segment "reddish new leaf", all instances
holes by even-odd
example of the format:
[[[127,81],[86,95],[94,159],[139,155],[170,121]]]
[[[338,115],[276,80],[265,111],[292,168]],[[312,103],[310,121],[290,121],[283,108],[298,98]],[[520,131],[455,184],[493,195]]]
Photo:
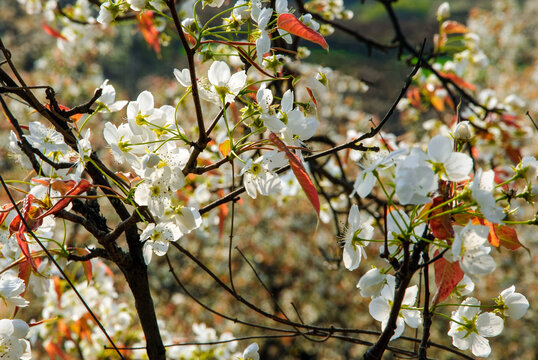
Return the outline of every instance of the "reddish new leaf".
[[[522,247],[526,247],[520,243],[516,231],[512,228],[506,225],[494,224],[490,224],[490,242],[492,245],[497,247],[502,246],[508,249],[512,250],[516,250]]]
[[[73,199],[73,197],[85,192],[91,188],[93,185],[83,178],[78,184],[68,191],[65,195],[66,196],[59,201],[47,211],[38,217],[37,219],[41,219],[49,215],[55,214],[65,208]]]
[[[315,106],[317,107],[318,105],[317,101],[312,91],[309,87],[306,87],[307,92],[312,100]]]
[[[277,27],[291,34],[295,35],[304,39],[315,43],[322,46],[326,51],[329,47],[322,35],[313,30],[304,24],[292,14],[287,13],[279,15],[277,22]]]
[[[158,55],[161,50],[161,46],[159,40],[159,33],[153,23],[153,11],[146,11],[141,13],[140,14],[138,20],[140,30],[145,40],[149,46],[153,48],[153,49]]]
[[[429,224],[433,234],[436,239],[445,240],[454,237],[454,231],[452,225],[451,218],[450,214],[438,215],[450,209],[447,205],[433,211],[430,217]],[[434,208],[445,201],[442,196],[437,196],[439,197],[434,198],[431,207]]]
[[[44,30],[47,34],[56,38],[61,39],[67,41],[67,39],[60,33],[56,30],[51,27],[45,22],[43,20],[42,25],[42,26]]]
[[[456,21],[448,20],[444,22],[443,21],[442,28],[443,33],[448,34],[461,34],[468,33],[468,30],[466,26]]]
[[[439,74],[444,78],[450,80],[456,85],[462,88],[466,88],[472,91],[475,91],[476,89],[475,85],[467,82],[453,73],[448,73],[439,71]]]
[[[435,276],[435,281],[437,288],[437,290],[432,300],[432,304],[437,304],[447,299],[451,292],[462,279],[464,275],[458,262],[451,263],[443,258],[440,258],[434,262]],[[434,255],[437,256],[440,251],[436,251]]]
[[[44,347],[51,360],[52,359],[58,359],[58,358],[62,360],[72,360],[73,358],[64,352],[58,344],[52,342],[48,342]]]
[[[93,277],[92,264],[90,260],[86,260],[88,261],[84,261],[80,262],[82,263],[84,273],[87,280],[87,284],[89,285]],[[77,255],[82,256],[89,254],[89,251],[85,249],[80,248],[76,248],[74,249],[77,254]]]
[[[289,161],[290,166],[293,172],[306,195],[313,206],[319,218],[320,206],[319,199],[317,191],[301,161],[296,155],[291,152],[285,144],[275,133],[271,132],[269,138],[274,145],[281,151],[285,153]]]

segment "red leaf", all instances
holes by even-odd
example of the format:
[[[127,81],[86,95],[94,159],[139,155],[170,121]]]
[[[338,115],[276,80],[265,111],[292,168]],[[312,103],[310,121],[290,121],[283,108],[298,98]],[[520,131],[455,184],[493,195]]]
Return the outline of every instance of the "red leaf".
[[[225,203],[219,206],[219,226],[218,224],[219,232],[219,239],[222,239],[224,228],[225,220],[227,216],[229,210],[227,204]],[[220,197],[224,197],[225,193],[223,189],[218,189],[217,192]]]
[[[277,22],[277,27],[292,34],[307,40],[315,43],[319,45],[326,50],[327,50],[329,46],[325,40],[322,35],[313,30],[304,24],[292,14],[286,13],[279,15]]]
[[[58,345],[58,344],[51,342],[50,342],[44,346],[45,350],[51,359],[55,359],[59,358],[63,360],[71,360],[72,358],[63,351]]]
[[[318,104],[317,101],[311,89],[307,87],[306,88],[307,92],[315,105],[317,108]]]
[[[88,261],[84,261],[80,262],[82,263],[84,273],[87,280],[88,286],[91,281],[93,276],[92,268],[92,264],[90,260],[86,260]],[[74,249],[77,254],[77,255],[82,256],[89,254],[89,251],[85,249],[79,248],[75,248],[77,249]]]
[[[159,33],[153,23],[153,11],[146,11],[141,13],[140,14],[138,20],[140,30],[145,40],[149,46],[153,48],[153,49],[158,55],[161,50],[159,39]]]
[[[445,300],[456,286],[463,278],[464,274],[460,267],[459,262],[455,262],[451,263],[443,258],[440,258],[434,262],[435,276],[435,281],[437,288],[437,290],[432,300],[432,304],[437,304]],[[436,251],[434,255],[437,256],[440,251]]]
[[[451,81],[456,85],[462,88],[466,88],[472,91],[475,91],[476,89],[475,85],[467,82],[453,73],[447,73],[439,71],[439,73],[442,77]]]
[[[79,183],[68,191],[65,195],[66,196],[59,201],[47,211],[35,219],[41,219],[49,215],[51,215],[60,211],[66,207],[72,201],[74,196],[78,195],[85,192],[90,189],[93,185],[83,178]]]
[[[442,240],[445,240],[454,237],[454,231],[452,225],[451,218],[450,214],[438,215],[439,214],[446,211],[450,209],[447,205],[433,211],[432,211],[429,222],[430,227],[435,238]],[[431,207],[434,208],[443,202],[445,197],[439,196],[434,198]]]
[[[442,23],[442,32],[446,34],[454,34],[459,33],[461,34],[468,33],[468,30],[466,26],[456,21],[448,20]]]
[[[319,218],[320,206],[319,199],[317,191],[301,161],[296,155],[291,152],[285,144],[275,133],[271,132],[269,138],[271,141],[277,148],[285,153],[289,161],[290,166],[293,172],[306,195],[313,206]]]
[[[56,30],[51,27],[46,23],[43,20],[42,25],[42,26],[44,30],[47,34],[59,39],[61,39],[67,41],[67,39],[60,33]]]
[[[521,247],[526,247],[520,243],[516,231],[512,228],[506,225],[494,224],[490,224],[490,235],[492,240],[490,242],[492,245],[497,247],[502,246],[506,248],[511,250],[515,250]]]

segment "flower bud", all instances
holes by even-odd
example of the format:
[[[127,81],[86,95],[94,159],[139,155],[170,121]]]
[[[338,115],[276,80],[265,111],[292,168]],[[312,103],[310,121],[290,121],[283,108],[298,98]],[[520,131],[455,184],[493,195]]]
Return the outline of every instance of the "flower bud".
[[[438,21],[441,21],[450,17],[450,6],[448,2],[444,2],[438,7],[437,12],[437,17]]]
[[[472,136],[470,127],[468,121],[463,121],[459,123],[458,123],[455,129],[454,134],[454,138],[459,141],[468,142],[471,138]]]

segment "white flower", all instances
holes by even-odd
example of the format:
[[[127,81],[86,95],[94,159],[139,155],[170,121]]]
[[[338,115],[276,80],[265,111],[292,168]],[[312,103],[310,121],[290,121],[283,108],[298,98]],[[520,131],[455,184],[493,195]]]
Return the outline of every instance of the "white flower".
[[[138,159],[135,154],[142,155],[145,153],[142,146],[133,146],[143,141],[141,137],[133,134],[128,124],[124,123],[117,127],[108,121],[104,126],[103,134],[105,139],[111,148],[115,160],[120,163],[126,162],[132,165],[137,163]]]
[[[495,175],[493,170],[482,172],[482,169],[479,169],[474,178],[472,184],[472,196],[477,202],[483,215],[489,222],[496,223],[500,223],[504,217],[504,209],[498,206],[497,207],[493,192],[495,188],[494,183],[494,177]]]
[[[252,343],[245,349],[242,355],[242,360],[259,360],[259,356],[258,351],[259,351],[259,347],[257,343]]]
[[[317,130],[319,123],[315,117],[306,117],[301,110],[297,107],[293,110],[294,96],[293,91],[287,89],[282,98],[279,118],[286,124],[286,128],[282,132],[285,139],[294,145],[299,146],[303,145],[302,141],[311,138]]]
[[[393,276],[387,276],[387,283],[383,288],[380,295],[372,300],[369,305],[369,312],[374,319],[381,322],[382,331],[384,330],[389,319],[394,299],[396,281]],[[402,304],[396,323],[396,328],[394,334],[391,338],[391,341],[401,336],[405,328],[405,324],[413,328],[417,328],[421,323],[420,311],[410,309],[408,308],[414,306],[419,288],[415,285],[408,288],[407,287]]]
[[[471,129],[470,128],[469,121],[460,121],[456,126],[454,132],[454,138],[460,141],[466,142],[470,140],[472,137]]]
[[[490,313],[483,313],[479,315],[480,307],[480,302],[476,299],[471,297],[464,300],[458,310],[452,313],[452,319],[455,320],[450,322],[450,329],[448,333],[453,339],[453,345],[459,349],[464,350],[471,348],[473,355],[481,357],[485,357],[489,356],[491,349],[488,341],[485,337],[491,337],[499,335],[502,331],[504,326],[502,318]]]
[[[177,225],[172,222],[161,222],[156,225],[154,223],[150,223],[142,233],[140,236],[140,241],[144,242],[143,253],[146,265],[150,263],[152,252],[159,256],[162,256],[166,254],[169,246],[169,241],[175,241],[180,238],[183,234]]]
[[[437,176],[426,161],[428,157],[421,149],[413,148],[410,154],[404,159],[399,162],[396,168],[396,174],[395,178],[396,184],[396,193],[400,199],[400,203],[404,205],[409,204],[419,205],[432,202],[428,195],[431,192],[436,190],[438,185],[438,180]]]
[[[115,101],[116,92],[113,86],[108,84],[108,79],[106,79],[100,87],[102,89],[102,93],[100,97],[96,101],[100,106],[110,112],[115,112],[122,109],[129,102],[125,100],[121,101]]]
[[[256,41],[256,45],[257,59],[259,64],[261,65],[263,60],[263,55],[270,51],[271,46],[269,34],[265,29],[270,19],[273,12],[272,8],[263,8],[257,15],[256,21],[260,30],[260,36]]]
[[[142,183],[138,185],[135,191],[134,196],[135,201],[140,205],[147,206],[152,214],[158,217],[163,215],[166,208],[168,208],[171,204],[171,198],[173,194],[170,190],[169,183],[171,175],[170,168],[164,166],[163,168],[157,169]]]
[[[39,122],[30,122],[28,126],[30,135],[25,136],[31,145],[39,150],[46,155],[53,153],[60,153],[64,154],[68,153],[70,149],[65,142],[62,134],[55,130],[47,127]]]
[[[257,192],[264,196],[276,193],[281,191],[281,180],[272,170],[285,164],[286,162],[284,153],[275,151],[272,151],[265,154],[254,161],[250,159],[246,162],[239,175],[243,175],[243,181],[247,194],[254,199],[257,197]]]
[[[226,103],[232,103],[239,92],[244,86],[247,78],[245,71],[240,71],[232,75],[231,74],[230,69],[226,63],[221,61],[214,61],[208,71],[208,79],[213,88],[209,90],[217,94]]]
[[[363,240],[371,240],[373,235],[374,229],[370,224],[361,223],[359,210],[357,205],[353,205],[348,216],[348,227],[345,231],[344,240],[345,241],[343,253],[343,261],[346,268],[351,271],[359,267],[362,257],[367,258],[364,249],[368,244],[369,242]]]
[[[469,294],[474,291],[475,285],[471,278],[469,276],[465,275],[464,275],[462,279],[456,286],[452,291],[453,294],[457,296],[464,296]]]
[[[499,312],[501,316],[508,316],[514,319],[519,319],[523,317],[527,311],[529,307],[529,302],[523,294],[515,292],[515,287],[514,285],[502,291],[500,295],[496,300],[497,305],[500,306]]]
[[[473,226],[471,220],[465,227],[454,225],[455,237],[451,249],[453,257],[453,261],[459,261],[461,267],[464,272],[472,277],[474,275],[483,275],[491,273],[496,267],[494,259],[489,254],[492,248],[484,246],[487,242],[489,231],[488,226],[474,225]]]
[[[211,7],[215,7],[218,8],[222,6],[224,2],[224,0],[203,0],[203,6],[205,6],[207,5]]]
[[[450,6],[448,2],[444,2],[438,7],[437,12],[437,20],[440,21],[441,21],[450,17]]]
[[[9,303],[15,305],[19,307],[24,307],[28,306],[29,302],[19,295],[25,292],[25,284],[23,280],[17,277],[7,274],[5,274],[0,277],[0,297],[5,303]]]
[[[535,181],[538,175],[538,162],[535,157],[531,156],[524,156],[521,161],[517,166],[515,170],[518,174],[524,178],[529,184]]]
[[[350,196],[352,198],[356,192],[362,199],[369,195],[374,186],[377,181],[374,174],[379,169],[387,169],[393,166],[397,157],[401,156],[406,150],[404,149],[400,149],[389,153],[387,151],[373,152],[365,152],[363,164],[359,164],[363,169],[357,177],[353,186],[354,190]]]
[[[185,69],[181,70],[177,69],[174,69],[173,73],[177,80],[182,86],[187,87],[188,87],[192,85],[190,76],[190,72],[189,69]]]
[[[26,360],[32,358],[30,343],[24,339],[27,335],[30,327],[23,321],[18,319],[11,320],[7,319],[0,319],[0,355],[1,359],[12,360]]]
[[[130,5],[131,9],[135,10],[136,11],[140,11],[146,7],[146,0],[126,0]]]
[[[202,223],[202,219],[197,207],[185,206],[179,203],[179,201],[174,198],[171,205],[164,211],[164,218],[175,221],[176,225],[177,225],[183,234],[189,234],[191,231],[200,227]]]
[[[284,129],[286,125],[278,118],[273,107],[271,106],[273,101],[273,95],[271,90],[266,88],[264,83],[257,92],[256,99],[261,112],[260,116],[263,121],[265,126],[271,131],[277,133]]]
[[[386,283],[387,275],[381,273],[378,268],[373,268],[363,275],[360,279],[357,285],[357,289],[359,287],[361,296],[366,297],[375,297],[379,296],[382,288]]]
[[[428,155],[431,162],[432,162],[437,173],[441,173],[441,177],[447,180],[458,182],[468,179],[468,175],[472,168],[473,163],[471,158],[467,155],[459,152],[452,152],[453,145],[452,142],[448,137],[441,135],[437,135],[430,140],[428,147]]]

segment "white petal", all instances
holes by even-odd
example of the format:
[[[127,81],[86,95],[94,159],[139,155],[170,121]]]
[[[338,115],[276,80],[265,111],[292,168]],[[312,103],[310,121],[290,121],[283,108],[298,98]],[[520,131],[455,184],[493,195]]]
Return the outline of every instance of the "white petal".
[[[487,357],[490,355],[491,351],[490,344],[489,346],[489,341],[483,337],[472,333],[471,335],[470,333],[471,349],[473,355],[480,357]]]
[[[445,136],[441,135],[437,135],[430,140],[428,147],[428,155],[432,161],[440,163],[444,163],[448,159],[452,152],[452,141]]]
[[[369,310],[370,314],[375,320],[383,322],[384,321],[388,318],[390,314],[391,308],[387,302],[381,297],[376,297],[370,302],[369,306]]]
[[[499,335],[502,331],[504,327],[504,323],[502,318],[492,313],[482,313],[477,317],[476,321],[476,325],[478,332],[481,336],[487,337],[491,337]]]
[[[354,231],[360,228],[361,224],[360,223],[360,213],[357,205],[353,205],[350,210],[348,217],[348,221],[350,228],[351,226],[352,231]]]
[[[351,245],[346,245],[344,246],[343,255],[343,259],[344,265],[348,270],[352,271],[359,267],[361,259],[361,253],[359,248],[358,250],[355,245],[349,244]]]
[[[230,70],[228,66],[225,62],[218,61],[213,62],[208,71],[208,78],[211,84],[218,87],[222,87],[226,86],[229,80],[230,80],[231,74]]]
[[[445,164],[445,168],[449,180],[458,182],[468,179],[468,175],[472,169],[473,164],[472,160],[468,155],[457,152],[453,152],[450,156]]]

